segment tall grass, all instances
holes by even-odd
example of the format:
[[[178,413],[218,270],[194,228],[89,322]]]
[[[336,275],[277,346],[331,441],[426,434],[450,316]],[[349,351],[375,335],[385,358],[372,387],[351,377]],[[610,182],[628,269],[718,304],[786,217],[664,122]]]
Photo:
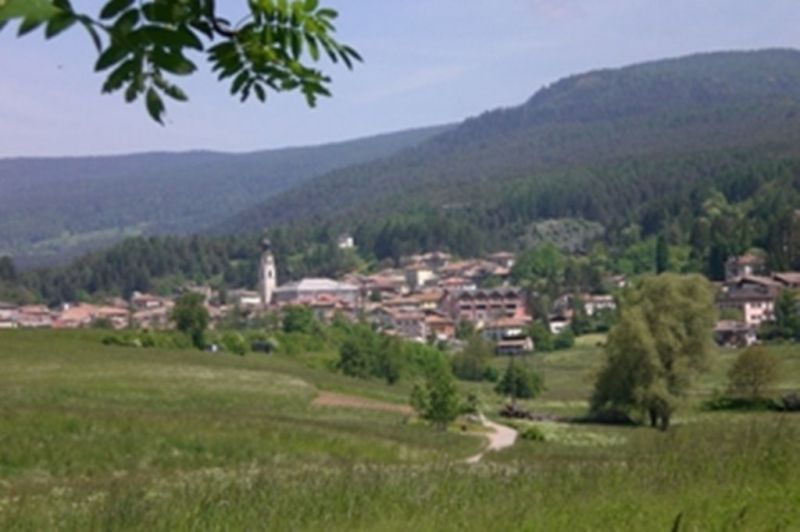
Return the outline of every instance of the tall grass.
[[[310,403],[318,387],[401,401],[405,390],[335,375],[311,361],[271,356],[214,356],[202,353],[104,347],[91,335],[17,332],[0,337],[0,530],[672,530],[792,530],[800,528],[800,416],[771,413],[690,413],[666,434],[644,428],[577,426],[546,427],[547,442],[521,441],[506,451],[490,454],[476,467],[460,462],[480,445],[475,438],[430,430],[392,413],[314,407]],[[577,353],[550,362],[564,382],[580,372]]]
[[[753,421],[708,426],[694,425],[665,435],[643,430],[624,452],[603,456],[589,452],[562,462],[553,449],[537,450],[535,443],[525,444],[509,456],[475,467],[463,465],[356,465],[213,469],[185,473],[151,483],[127,479],[84,488],[69,488],[44,494],[26,496],[5,505],[0,524],[5,529],[42,529],[56,527],[74,529],[220,530],[224,529],[317,530],[667,530],[677,523],[680,530],[789,530],[800,526],[800,459],[797,452],[797,423],[772,417]]]

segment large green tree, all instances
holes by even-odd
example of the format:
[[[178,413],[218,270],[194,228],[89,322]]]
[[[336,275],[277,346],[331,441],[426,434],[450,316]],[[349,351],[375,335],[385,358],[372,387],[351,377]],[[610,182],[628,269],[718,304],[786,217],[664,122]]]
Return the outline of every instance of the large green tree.
[[[698,275],[686,276],[664,274],[644,278],[639,285],[627,291],[620,300],[620,316],[615,326],[611,329],[606,345],[606,363],[598,375],[590,406],[594,412],[610,409],[649,415],[651,425],[666,430],[679,400],[687,391],[694,373],[705,368],[710,351],[711,333],[715,317],[712,288],[706,279]]]
[[[94,70],[109,73],[102,88],[105,94],[123,90],[128,103],[143,96],[147,110],[154,120],[162,123],[165,110],[163,95],[179,101],[187,101],[187,95],[174,82],[174,77],[190,75],[198,69],[191,53],[204,53],[219,81],[230,80],[230,93],[246,101],[252,95],[264,102],[269,91],[301,91],[309,105],[314,106],[319,96],[329,96],[330,78],[314,65],[325,55],[334,63],[341,61],[349,68],[362,58],[354,49],[334,39],[336,11],[320,5],[318,0],[249,0],[243,3],[247,15],[234,24],[224,18],[214,0],[106,0],[96,16],[73,9],[70,0],[0,0],[0,30],[11,20],[20,20],[18,32],[20,36],[42,27],[48,40],[73,26],[81,26],[88,32],[98,52]]]

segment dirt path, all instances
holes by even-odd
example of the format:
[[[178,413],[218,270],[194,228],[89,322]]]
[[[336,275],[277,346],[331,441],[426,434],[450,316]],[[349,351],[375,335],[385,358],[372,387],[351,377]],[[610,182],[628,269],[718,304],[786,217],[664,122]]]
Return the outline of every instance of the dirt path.
[[[408,415],[414,414],[411,406],[392,403],[355,396],[324,391],[320,391],[312,404],[318,406],[340,407],[373,410],[398,413]]]
[[[478,463],[487,452],[500,450],[511,446],[515,443],[517,436],[517,431],[509,427],[490,421],[481,414],[480,418],[483,425],[493,431],[487,434],[489,441],[488,446],[481,452],[467,459],[466,462],[470,464]]]

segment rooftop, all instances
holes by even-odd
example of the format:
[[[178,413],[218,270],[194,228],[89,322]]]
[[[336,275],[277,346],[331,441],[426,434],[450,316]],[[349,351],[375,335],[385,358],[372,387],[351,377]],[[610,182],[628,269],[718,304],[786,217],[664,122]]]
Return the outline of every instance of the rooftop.
[[[358,287],[348,283],[344,283],[327,278],[305,278],[301,280],[285,284],[276,289],[276,292],[331,291],[357,291]]]

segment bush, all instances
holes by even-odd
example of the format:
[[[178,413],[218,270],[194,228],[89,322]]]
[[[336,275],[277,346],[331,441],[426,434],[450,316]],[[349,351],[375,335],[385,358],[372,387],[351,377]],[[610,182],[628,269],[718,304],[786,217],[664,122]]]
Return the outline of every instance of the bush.
[[[490,361],[493,356],[493,349],[491,344],[477,335],[473,335],[469,339],[467,344],[464,349],[453,356],[451,363],[453,374],[459,379],[468,381],[497,380],[497,375],[496,370],[490,366]],[[493,375],[495,379],[487,378]]]
[[[757,399],[740,397],[718,396],[704,402],[703,407],[708,410],[713,411],[763,411],[776,409],[776,403],[770,399],[756,398]]]
[[[755,402],[764,398],[770,386],[774,384],[778,377],[780,360],[766,348],[761,346],[754,346],[745,350],[739,355],[728,373],[729,379],[729,391],[732,395]]]
[[[543,352],[548,352],[553,350],[554,348],[553,336],[550,330],[545,325],[537,321],[530,326],[528,333],[534,343],[535,350]]]
[[[543,442],[547,440],[544,434],[539,428],[534,426],[531,426],[519,432],[519,437],[524,440],[528,441]]]
[[[299,333],[310,334],[315,332],[317,328],[317,324],[313,312],[310,308],[303,306],[287,306],[283,312],[283,331],[287,333]]]
[[[565,328],[562,332],[555,336],[553,341],[554,349],[559,350],[568,349],[573,347],[575,342],[575,336],[573,332],[570,328]]]
[[[246,354],[248,349],[247,344],[244,338],[240,333],[228,332],[223,335],[221,342],[224,349],[234,354],[242,356]]]
[[[534,398],[540,393],[543,388],[543,381],[541,376],[531,368],[516,364],[512,358],[502,377],[495,387],[495,391],[499,394],[509,396],[514,400],[519,398],[524,399]]]

